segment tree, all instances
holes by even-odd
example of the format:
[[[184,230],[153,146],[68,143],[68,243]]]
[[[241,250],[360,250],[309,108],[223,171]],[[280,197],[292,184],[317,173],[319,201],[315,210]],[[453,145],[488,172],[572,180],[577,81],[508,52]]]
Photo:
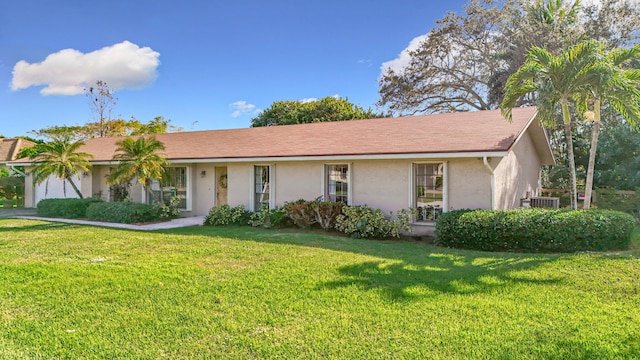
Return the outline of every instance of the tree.
[[[590,209],[596,155],[601,119],[601,103],[607,103],[616,112],[633,128],[637,128],[640,123],[640,70],[625,68],[630,62],[640,60],[640,46],[637,45],[630,49],[615,49],[607,53],[602,43],[596,43],[603,58],[597,64],[598,72],[594,82],[590,87],[590,91],[586,93],[584,102],[591,100],[593,104],[593,111],[584,112],[588,121],[593,121],[592,136],[585,187],[584,209]],[[583,104],[583,109],[587,108],[587,104]]]
[[[36,145],[24,147],[20,149],[16,156],[17,159],[27,158],[34,159],[38,156],[43,149],[37,145],[44,143],[44,141],[35,139],[28,137],[22,137],[32,142]]]
[[[147,123],[142,123],[133,117],[127,124],[128,131],[128,135],[155,134],[167,133],[168,132],[184,131],[183,128],[173,126],[170,119],[166,119],[162,116],[158,116],[151,120]]]
[[[107,121],[102,124],[90,122],[83,125],[69,126],[65,125],[59,126],[53,126],[43,129],[30,131],[31,134],[37,137],[48,139],[62,138],[68,136],[76,140],[87,140],[93,138],[99,137],[101,132],[110,137],[165,133],[169,131],[183,131],[183,128],[172,126],[170,119],[166,119],[162,116],[158,116],[147,123],[143,123],[133,117],[128,121],[121,119],[115,119]]]
[[[28,132],[37,138],[41,138],[49,140],[59,140],[68,137],[76,141],[83,141],[88,139],[85,134],[81,126],[56,125],[38,130],[33,130]]]
[[[602,112],[608,116],[603,116],[602,124],[606,131],[603,131],[598,142],[598,148],[599,154],[596,160],[596,165],[594,171],[594,185],[597,187],[607,187],[622,190],[636,190],[640,189],[640,138],[637,132],[631,129],[628,123],[616,118],[616,114],[607,107],[605,107]]]
[[[92,86],[85,89],[85,94],[89,100],[90,109],[94,117],[94,122],[92,126],[95,130],[95,137],[105,137],[112,136],[112,129],[108,126],[112,118],[112,113],[118,98],[113,97],[113,90],[108,87],[107,83],[101,80],[98,80],[95,87]]]
[[[36,145],[38,149],[36,157],[34,162],[35,166],[32,172],[35,184],[40,184],[46,180],[51,176],[55,176],[63,181],[63,188],[65,198],[66,196],[66,187],[64,187],[65,181],[68,181],[78,196],[78,197],[83,198],[82,194],[73,180],[74,176],[80,177],[81,173],[89,171],[91,167],[89,160],[93,156],[87,153],[78,151],[80,147],[84,145],[84,141],[74,141],[70,136],[65,136],[48,142]]]
[[[507,79],[512,74],[525,62],[528,51],[533,46],[544,48],[551,53],[555,55],[569,46],[577,43],[582,36],[581,25],[579,19],[580,4],[578,0],[574,0],[568,3],[562,0],[535,0],[519,6],[517,2],[507,3],[503,9],[506,20],[502,23],[501,34],[498,38],[500,52],[498,56],[502,60],[494,75],[490,80],[488,97],[491,104],[499,104],[504,96],[503,91]]]
[[[500,66],[501,59],[497,56],[500,52],[499,42],[497,36],[500,32],[501,24],[505,9],[492,5],[493,1],[471,0],[465,7],[465,15],[460,15],[450,12],[442,19],[436,21],[437,26],[432,29],[418,48],[410,53],[410,63],[405,69],[395,69],[389,68],[379,81],[381,99],[377,102],[379,106],[388,106],[393,113],[405,114],[449,112],[472,110],[484,110],[496,107],[487,98],[490,81],[495,75]]]
[[[497,108],[503,97],[502,91],[508,77],[524,63],[528,50],[533,46],[544,48],[554,55],[586,38],[604,40],[609,48],[619,47],[637,40],[640,27],[640,8],[625,0],[603,0],[594,5],[583,6],[576,0],[566,2],[559,0],[537,0],[529,1],[507,0],[500,7],[495,0],[471,0],[465,5],[464,14],[447,13],[427,35],[418,48],[410,52],[410,64],[402,69],[388,69],[379,80],[380,106],[387,107],[394,113],[430,113],[492,109]],[[520,99],[525,103],[530,99]]]
[[[93,138],[165,133],[169,130],[174,131],[180,131],[184,130],[170,125],[172,120],[159,116],[151,120],[146,124],[141,122],[133,117],[128,121],[121,119],[113,119],[112,116],[117,100],[114,96],[112,91],[104,81],[98,80],[95,87],[90,87],[85,90],[85,94],[89,100],[90,109],[93,115],[94,121],[81,125],[67,126],[69,125],[53,126],[38,130],[32,130],[30,133],[37,137],[48,139],[58,139],[69,136],[77,140],[87,140]]]
[[[141,136],[136,139],[130,138],[126,138],[120,141],[116,142],[117,148],[112,160],[120,161],[115,170],[107,177],[107,183],[111,185],[119,185],[126,184],[137,178],[138,182],[143,186],[146,194],[150,194],[149,187],[154,179],[160,180],[163,176],[166,167],[169,163],[163,151],[165,149],[164,144],[156,139],[155,136]]]
[[[595,79],[601,70],[597,65],[596,59],[600,52],[598,44],[592,41],[587,41],[570,47],[555,56],[546,50],[535,46],[530,51],[524,64],[513,74],[508,79],[504,90],[505,95],[500,107],[504,117],[511,121],[512,109],[525,96],[533,95],[533,102],[538,108],[538,118],[545,127],[556,127],[556,113],[561,109],[571,180],[571,209],[577,209],[577,200],[576,171],[573,147],[571,114],[569,108],[573,100],[582,97],[595,83]]]
[[[316,101],[303,101],[299,100],[291,101],[276,101],[268,108],[264,110],[256,117],[251,120],[251,127],[271,126],[322,122],[341,121],[346,120],[375,118],[384,116],[374,112],[370,109],[365,109],[350,102],[346,99],[329,96]]]

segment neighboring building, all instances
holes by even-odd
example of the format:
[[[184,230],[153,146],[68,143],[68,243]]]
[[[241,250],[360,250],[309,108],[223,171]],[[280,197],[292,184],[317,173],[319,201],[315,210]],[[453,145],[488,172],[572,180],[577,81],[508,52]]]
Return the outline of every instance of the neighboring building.
[[[300,199],[312,200],[320,196],[329,201],[342,201],[354,205],[365,204],[388,212],[406,208],[419,208],[418,221],[429,222],[442,211],[465,208],[504,209],[520,206],[520,198],[540,196],[540,166],[554,163],[546,132],[540,126],[536,118],[536,108],[513,109],[513,123],[507,122],[498,111],[483,111],[268,127],[159,134],[155,137],[164,143],[171,166],[169,170],[170,180],[152,185],[155,195],[166,197],[176,195],[181,198],[184,215],[206,215],[211,207],[224,204],[242,205],[251,210],[258,210],[263,203],[272,207]],[[84,197],[99,196],[109,200],[109,187],[104,180],[115,164],[112,160],[118,138],[96,138],[88,141],[80,150],[94,155],[92,171],[77,179]],[[34,206],[45,196],[44,183],[26,194],[26,207]],[[145,202],[149,197],[136,182],[129,192],[134,201]],[[50,182],[46,198],[59,196]],[[66,191],[67,196],[74,196],[74,191]]]
[[[5,169],[11,172],[8,163],[17,159],[17,155],[23,148],[32,146],[36,145],[36,144],[28,140],[17,138],[14,139],[0,138],[0,169]]]

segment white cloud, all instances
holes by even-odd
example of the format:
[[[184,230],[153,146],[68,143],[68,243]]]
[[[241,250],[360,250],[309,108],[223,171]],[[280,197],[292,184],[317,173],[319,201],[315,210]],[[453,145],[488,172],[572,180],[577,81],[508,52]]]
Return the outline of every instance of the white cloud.
[[[404,68],[408,66],[411,60],[410,52],[418,49],[422,42],[426,40],[429,34],[425,34],[419,36],[412,39],[409,44],[405,49],[401,51],[397,58],[383,63],[381,66],[381,72],[382,74],[386,73],[388,69],[390,69],[396,72],[401,72]]]
[[[319,100],[320,99],[312,97],[310,98],[305,98],[298,100],[302,103],[306,103],[315,102]],[[342,97],[338,94],[335,94],[330,97],[337,99],[339,99]]]
[[[74,49],[65,49],[47,56],[43,62],[31,64],[23,60],[18,62],[14,67],[11,88],[15,91],[33,86],[46,85],[40,92],[44,95],[75,95],[83,93],[85,87],[93,85],[98,79],[106,82],[111,89],[116,90],[127,88],[132,89],[141,88],[153,82],[157,76],[156,70],[159,64],[159,54],[148,47],[141,47],[128,41],[124,41],[86,54]]]
[[[260,112],[262,110],[255,108],[257,107],[253,104],[249,104],[245,101],[241,101],[237,101],[228,105],[235,111],[230,115],[234,118],[238,117],[243,114],[249,113],[253,113],[255,114]]]

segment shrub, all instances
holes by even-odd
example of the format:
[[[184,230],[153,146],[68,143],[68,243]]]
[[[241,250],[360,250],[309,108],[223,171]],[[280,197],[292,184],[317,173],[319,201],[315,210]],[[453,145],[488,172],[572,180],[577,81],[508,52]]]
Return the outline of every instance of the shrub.
[[[267,204],[263,204],[261,210],[258,212],[251,214],[249,221],[249,224],[254,227],[262,227],[266,228],[277,227],[284,227],[290,225],[290,218],[286,215],[286,211],[284,207],[277,207],[271,210]]]
[[[301,228],[307,228],[317,223],[316,214],[312,206],[312,202],[301,199],[294,202],[285,203],[284,207],[287,215],[292,219],[293,223]]]
[[[37,205],[37,215],[44,217],[54,217],[74,219],[86,217],[87,210],[92,204],[104,202],[100,199],[92,198],[78,199],[80,198],[62,198],[58,199],[45,199],[40,201]]]
[[[302,228],[307,228],[315,224],[320,224],[318,225],[327,232],[335,227],[337,217],[342,213],[342,209],[345,205],[343,203],[325,202],[317,200],[311,201],[299,200],[294,202],[286,203],[284,207],[287,215],[293,222],[296,225]]]
[[[529,252],[570,252],[592,250],[598,251],[628,248],[635,222],[632,216],[621,212],[605,210],[576,211],[552,209],[517,209],[504,211],[476,210],[460,210],[443,213],[436,222],[436,243],[449,247],[489,251],[508,251],[513,250]]]
[[[247,225],[251,213],[245,209],[244,205],[239,205],[233,208],[226,204],[224,205],[218,206],[211,208],[204,221],[205,225],[221,226],[230,225]]]
[[[359,206],[343,206],[341,215],[337,216],[336,223],[336,229],[352,237],[359,238],[380,238],[399,237],[399,233],[401,229],[410,230],[408,225],[410,217],[410,212],[406,210],[399,211],[396,220],[391,220],[392,213],[387,216],[379,209],[374,209],[364,204]]]
[[[159,219],[171,219],[179,217],[181,212],[178,206],[180,202],[180,197],[175,196],[166,201],[162,200],[153,202],[153,207],[157,210]]]
[[[316,221],[320,226],[323,230],[328,231],[335,228],[338,216],[342,215],[342,210],[346,205],[342,203],[326,202],[321,202],[315,201],[310,204],[314,212]]]
[[[86,213],[89,220],[97,221],[132,224],[133,223],[144,223],[158,221],[160,218],[158,211],[152,205],[132,202],[97,202],[99,203],[94,203],[88,208]]]

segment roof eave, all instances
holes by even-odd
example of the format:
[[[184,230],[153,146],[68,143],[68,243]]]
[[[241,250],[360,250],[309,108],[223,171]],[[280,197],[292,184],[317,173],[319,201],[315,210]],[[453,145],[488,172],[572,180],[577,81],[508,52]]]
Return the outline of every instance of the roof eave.
[[[344,161],[367,160],[392,160],[407,159],[418,160],[441,159],[467,158],[496,157],[503,157],[507,155],[508,151],[472,151],[468,152],[416,153],[384,154],[363,154],[341,155],[329,155],[299,156],[245,157],[207,158],[185,159],[169,159],[171,163],[179,164],[190,163],[221,163],[244,162],[260,162],[279,161],[283,162],[294,161]]]

